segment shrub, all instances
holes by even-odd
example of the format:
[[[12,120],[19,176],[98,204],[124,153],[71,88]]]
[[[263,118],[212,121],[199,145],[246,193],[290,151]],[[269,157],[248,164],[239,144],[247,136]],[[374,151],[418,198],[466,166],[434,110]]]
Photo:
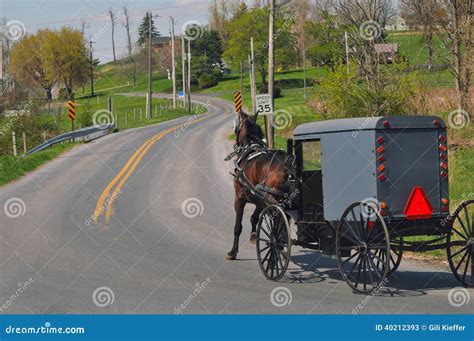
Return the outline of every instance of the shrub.
[[[218,84],[218,80],[215,76],[208,74],[202,74],[198,79],[198,84],[200,88],[204,89],[212,87]]]
[[[274,98],[278,98],[282,97],[281,94],[281,89],[279,86],[275,85],[274,85],[273,92],[273,96]],[[258,92],[262,94],[263,93],[268,93],[268,85],[266,84],[259,84],[258,87]]]
[[[367,81],[359,76],[354,68],[350,69],[349,74],[345,65],[338,64],[332,74],[321,82],[313,103],[317,103],[317,108],[325,118],[363,117],[368,116],[399,115],[413,113],[417,111],[412,104],[412,100],[419,91],[415,76],[416,74],[407,72],[407,68],[405,64],[396,64],[389,66],[380,66],[379,76],[375,84],[370,85]]]

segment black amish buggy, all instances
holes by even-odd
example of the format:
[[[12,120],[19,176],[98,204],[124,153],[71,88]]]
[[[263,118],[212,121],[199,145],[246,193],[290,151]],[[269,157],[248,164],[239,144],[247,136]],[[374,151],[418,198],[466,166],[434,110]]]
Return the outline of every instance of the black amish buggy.
[[[473,226],[474,216],[474,200],[464,201],[451,215],[448,188],[448,150],[446,125],[440,118],[429,116],[393,116],[331,120],[300,125],[294,130],[294,139],[288,140],[288,153],[294,156],[296,172],[293,189],[280,204],[268,205],[261,213],[257,227],[257,257],[262,271],[268,279],[275,280],[282,278],[289,264],[292,245],[318,250],[328,255],[336,256],[339,268],[344,279],[355,292],[368,293],[375,291],[385,284],[389,275],[397,269],[401,262],[403,251],[415,251],[420,252],[438,249],[446,249],[448,262],[455,277],[465,286],[473,286],[474,258]],[[293,219],[297,227],[295,233],[290,232],[290,223]]]

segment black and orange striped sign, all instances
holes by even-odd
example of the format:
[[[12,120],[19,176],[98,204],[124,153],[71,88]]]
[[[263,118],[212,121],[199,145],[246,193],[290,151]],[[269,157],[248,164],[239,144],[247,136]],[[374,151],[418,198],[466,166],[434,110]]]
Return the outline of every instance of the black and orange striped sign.
[[[242,111],[242,96],[241,92],[236,92],[234,93],[234,97],[235,109],[238,114],[239,113]]]
[[[77,106],[73,97],[67,102],[66,106],[68,110],[67,114],[69,121],[71,121],[75,120],[76,116],[76,108]]]

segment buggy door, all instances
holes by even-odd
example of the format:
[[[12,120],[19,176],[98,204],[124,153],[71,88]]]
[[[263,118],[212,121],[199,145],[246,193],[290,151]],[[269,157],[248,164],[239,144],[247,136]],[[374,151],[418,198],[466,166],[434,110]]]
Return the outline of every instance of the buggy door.
[[[420,188],[426,193],[426,196],[432,206],[433,214],[438,214],[440,211],[440,198],[441,194],[440,181],[440,173],[438,157],[438,133],[436,130],[408,129],[403,131],[393,130],[385,133],[386,145],[386,164],[388,179],[388,202],[391,213],[395,216],[404,217],[404,209],[415,187]]]
[[[300,220],[308,222],[319,222],[324,221],[322,181],[321,154],[321,149],[320,140],[312,140],[300,142],[297,147],[297,152],[299,161],[298,164],[300,172],[299,177],[302,181],[300,185],[300,194],[299,212]]]

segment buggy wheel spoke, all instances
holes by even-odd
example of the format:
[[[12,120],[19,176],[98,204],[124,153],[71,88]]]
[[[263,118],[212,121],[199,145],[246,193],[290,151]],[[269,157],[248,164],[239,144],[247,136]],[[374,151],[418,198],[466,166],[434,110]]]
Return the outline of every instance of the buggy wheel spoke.
[[[270,248],[270,245],[265,246],[264,248],[260,249],[259,253],[261,254],[262,253],[269,248]]]
[[[347,278],[349,278],[352,274],[359,261],[361,260],[361,255],[359,252],[358,257],[354,263],[350,271],[347,275]],[[360,267],[359,265],[359,269],[360,271]]]
[[[453,258],[462,252],[467,249],[467,246],[465,246],[459,250],[450,256]]]
[[[457,266],[456,266],[455,270],[458,271],[458,270],[466,257],[469,253],[469,250],[466,250],[463,256]]]
[[[374,262],[372,257],[370,257],[371,255],[374,256],[369,250],[369,260],[371,264],[374,269],[379,275],[381,279],[383,277],[383,273],[381,273],[378,267],[378,265],[376,266]],[[382,262],[382,266],[385,267],[383,263]]]
[[[351,256],[342,262],[343,266],[345,264],[356,256],[360,254],[358,251],[357,253],[353,253],[355,254]]]
[[[464,239],[466,240],[470,238],[466,237],[470,234],[467,232],[466,231],[466,227],[465,227],[463,222],[460,216],[457,217],[459,221],[463,231],[466,233],[466,236],[459,231],[458,231],[453,225],[451,229]]]
[[[466,277],[468,266],[469,268],[469,265],[471,257],[467,257],[467,259],[463,274],[462,278],[462,282],[464,282]],[[472,274],[471,275],[472,277]]]
[[[357,227],[356,230],[358,234],[358,239],[361,240],[362,240],[362,236],[361,231],[363,230],[359,230],[358,225],[359,225],[355,215],[354,209],[351,210],[351,215],[352,215],[355,226]]]
[[[372,274],[371,263],[371,259],[370,255],[367,254],[367,264],[368,272],[370,283],[370,285],[374,286],[375,281],[373,279]]]
[[[343,221],[345,224],[347,231],[351,232],[351,233],[355,238],[359,243],[360,241],[360,239],[353,230],[353,229],[350,225],[348,221],[345,218]]]

